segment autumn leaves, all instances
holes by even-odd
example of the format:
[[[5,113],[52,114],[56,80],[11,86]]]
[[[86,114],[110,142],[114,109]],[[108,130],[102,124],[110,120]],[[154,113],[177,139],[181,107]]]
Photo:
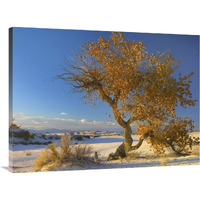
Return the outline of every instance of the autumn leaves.
[[[145,127],[155,133],[154,129],[168,122],[170,118],[177,119],[176,112],[176,108],[179,104],[183,107],[190,106],[194,106],[196,101],[192,99],[192,95],[190,91],[190,78],[192,73],[183,77],[179,73],[179,78],[175,78],[173,74],[178,67],[180,61],[176,59],[171,55],[169,50],[161,53],[151,54],[148,52],[146,47],[141,41],[137,42],[125,40],[123,33],[118,33],[114,32],[108,39],[101,37],[96,41],[90,42],[84,44],[80,53],[76,55],[72,62],[66,68],[67,73],[59,78],[69,81],[78,92],[83,92],[86,99],[91,103],[99,99],[109,104],[112,109],[116,121],[124,128],[134,122],[137,122],[138,129],[137,134],[146,134]],[[148,141],[153,141],[153,137]],[[186,121],[191,125],[191,122]]]

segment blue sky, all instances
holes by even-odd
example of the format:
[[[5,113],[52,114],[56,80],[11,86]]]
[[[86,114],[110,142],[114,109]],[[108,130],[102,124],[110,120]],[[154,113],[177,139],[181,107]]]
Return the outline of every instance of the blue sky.
[[[107,38],[112,32],[92,31],[62,30],[49,29],[19,28],[14,28],[13,35],[13,113],[16,123],[25,128],[39,129],[52,128],[79,130],[92,129],[122,130],[117,124],[114,119],[110,119],[108,115],[113,113],[106,103],[98,102],[96,106],[92,106],[89,104],[84,104],[81,94],[70,93],[71,88],[61,80],[54,80],[53,77],[61,72],[60,65],[64,65],[64,57],[70,59],[73,55],[74,50],[79,51],[81,47],[85,42],[97,40],[101,36]],[[151,53],[161,52],[170,49],[173,56],[177,59],[181,60],[179,67],[176,74],[181,73],[185,76],[191,72],[195,73],[192,77],[191,91],[194,99],[198,99],[198,102],[195,107],[187,107],[187,109],[177,107],[177,114],[182,117],[186,116],[192,118],[195,122],[196,129],[198,129],[199,116],[199,36],[183,35],[175,35],[136,33],[124,33],[125,39],[138,42],[140,40],[147,45],[147,50]],[[134,123],[132,127],[134,128]]]

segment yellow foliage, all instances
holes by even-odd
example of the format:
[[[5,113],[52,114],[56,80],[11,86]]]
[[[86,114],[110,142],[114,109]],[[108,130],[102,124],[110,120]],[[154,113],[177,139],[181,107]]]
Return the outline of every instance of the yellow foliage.
[[[136,123],[137,127],[138,127],[136,130],[136,134],[141,135],[145,134],[147,132],[151,133],[147,139],[146,137],[146,141],[151,144],[156,154],[160,154],[164,153],[166,148],[169,148],[178,154],[188,154],[190,150],[191,150],[193,146],[199,144],[199,138],[195,138],[195,139],[190,136],[189,133],[192,132],[194,127],[193,122],[190,118],[186,118],[182,119],[181,118],[177,118],[164,123],[162,122],[147,124]]]
[[[61,74],[59,78],[70,82],[75,90],[79,92],[83,92],[88,101],[93,104],[95,100],[101,99],[103,102],[107,102],[112,109],[116,121],[123,127],[125,127],[126,123],[130,124],[135,121],[147,122],[151,124],[160,123],[160,121],[165,121],[171,117],[176,117],[175,109],[179,102],[182,107],[188,106],[194,106],[196,101],[192,99],[192,95],[190,91],[190,78],[193,73],[182,77],[180,73],[178,79],[174,78],[173,73],[178,67],[180,61],[176,59],[171,55],[169,50],[152,54],[148,52],[146,47],[141,41],[139,42],[125,40],[123,33],[114,32],[107,39],[100,36],[98,40],[89,42],[84,44],[80,53],[76,54],[76,56],[70,64],[68,69],[64,69],[66,73]],[[149,128],[144,126],[139,129],[147,129]]]

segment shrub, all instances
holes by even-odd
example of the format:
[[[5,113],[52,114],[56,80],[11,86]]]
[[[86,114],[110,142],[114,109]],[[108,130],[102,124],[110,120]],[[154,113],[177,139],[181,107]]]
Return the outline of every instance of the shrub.
[[[47,145],[53,143],[50,141],[46,142],[42,142],[41,144],[43,145]]]
[[[83,141],[83,136],[79,135],[75,135],[73,138],[74,140]]]
[[[85,136],[85,132],[81,132],[81,135],[84,136]]]
[[[27,145],[29,144],[25,141],[20,141],[19,144],[26,145]]]
[[[88,145],[79,145],[81,144],[74,146],[73,149],[73,155],[76,159],[81,160],[85,160],[89,159],[92,152],[92,147]]]
[[[60,160],[61,156],[59,153],[59,152],[56,148],[56,143],[54,142],[48,145],[48,149],[50,150],[49,153],[49,159],[54,162],[57,160]]]
[[[49,140],[51,140],[55,137],[51,135],[51,136],[48,137]]]
[[[52,151],[52,146],[50,149],[46,148],[43,152],[42,150],[40,157],[37,158],[34,162],[34,167],[35,171],[40,171],[43,167],[48,165],[51,164],[56,163],[58,167],[59,162],[56,162],[55,156],[56,157],[54,153],[56,152],[54,151]]]
[[[41,134],[41,138],[46,139],[47,139],[45,134]]]
[[[69,134],[69,136],[73,136],[74,134],[74,132],[70,131]]]
[[[35,134],[30,134],[30,138],[33,139],[35,138]]]
[[[54,169],[55,167],[59,167],[60,165],[64,163],[72,165],[76,165],[80,166],[84,164],[89,162],[93,162],[94,161],[90,157],[92,150],[91,146],[85,145],[74,145],[70,146],[71,139],[70,137],[66,138],[67,137],[63,135],[61,138],[60,147],[56,148],[56,143],[52,143],[49,145],[47,147],[41,154],[34,162],[34,167],[35,171],[45,170],[46,171]]]
[[[17,131],[10,130],[9,133],[9,137],[12,138],[21,138],[25,140],[26,141],[28,141],[30,139],[34,139],[34,134],[32,134],[27,130],[22,129],[18,129]]]
[[[43,144],[42,143],[38,141],[34,141],[36,142],[32,142],[32,144],[39,145]]]
[[[53,138],[56,140],[60,140],[61,137],[58,135],[57,135]]]
[[[190,136],[189,133],[192,132],[194,127],[193,122],[190,118],[183,118],[185,119],[177,118],[179,119],[174,119],[170,120],[167,124],[161,123],[150,125],[144,124],[146,125],[142,125],[136,124],[138,125],[138,129],[136,131],[137,134],[147,133],[148,131],[148,136],[146,139],[147,142],[150,143],[153,148],[155,152],[155,153],[159,155],[164,153],[166,148],[168,148],[174,151],[177,155],[182,155],[191,153],[190,152],[190,151],[194,145],[199,144],[199,138],[195,138],[195,139]]]
[[[184,119],[179,118],[178,120],[171,120],[168,125],[164,128],[164,137],[162,138],[166,144],[166,146],[168,146],[178,155],[185,154],[189,154],[192,149],[192,147],[198,143],[199,138],[192,138],[189,134],[189,132],[192,132],[194,127],[193,125],[193,121],[192,120],[188,118],[184,118]]]
[[[97,135],[96,131],[92,131],[92,135],[95,136]]]
[[[19,133],[25,136],[21,136],[24,137],[25,140],[28,141],[30,137],[30,132],[28,131],[22,131],[20,132]]]
[[[89,139],[90,139],[90,135],[83,135],[82,137]]]
[[[71,140],[71,137],[68,137],[68,138],[63,135],[61,138],[60,149],[61,153],[60,151],[61,157],[62,159],[66,159],[70,157],[72,153],[71,152],[70,144]]]

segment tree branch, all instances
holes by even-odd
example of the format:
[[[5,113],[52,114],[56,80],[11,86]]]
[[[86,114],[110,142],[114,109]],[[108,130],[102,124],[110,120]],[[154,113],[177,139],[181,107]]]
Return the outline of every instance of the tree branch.
[[[118,110],[116,105],[114,104],[112,107],[112,109],[115,119],[119,124],[121,126],[124,128],[128,127],[127,126],[127,122],[126,122],[122,119],[121,115]]]
[[[130,124],[138,119],[135,118],[137,117],[131,116],[127,122],[129,124]]]
[[[113,101],[115,104],[118,102],[121,92],[121,90],[117,90],[117,91],[114,96]]]
[[[98,90],[102,98],[102,100],[108,102],[111,107],[114,105],[114,102],[111,98],[110,96],[109,98],[108,94],[107,96],[103,89],[101,83],[98,88]]]
[[[132,146],[131,145],[131,150],[130,151],[138,149],[142,144],[145,138],[146,139],[149,135],[151,133],[148,132],[146,133],[140,137],[138,143],[136,145]]]

